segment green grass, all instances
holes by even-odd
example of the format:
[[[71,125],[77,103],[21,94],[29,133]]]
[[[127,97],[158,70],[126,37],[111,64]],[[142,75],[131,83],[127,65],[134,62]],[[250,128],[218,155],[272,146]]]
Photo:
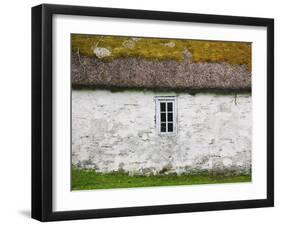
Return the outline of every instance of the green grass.
[[[183,53],[185,49],[189,50],[192,54],[192,60],[195,62],[227,62],[231,64],[237,64],[239,65],[244,64],[248,66],[249,70],[251,69],[251,43],[239,42],[211,41],[194,40],[174,39],[148,38],[143,38],[136,40],[131,37],[115,36],[84,35],[79,34],[72,34],[71,39],[72,49],[73,53],[79,51],[80,55],[91,56],[95,56],[93,49],[96,47],[103,47],[109,49],[113,55],[104,58],[104,60],[111,60],[115,58],[126,57],[141,57],[149,59],[165,60],[167,59],[180,61],[184,59]],[[131,48],[127,48],[124,43],[128,42],[132,44]],[[166,45],[172,41],[176,46],[170,47]]]
[[[207,174],[197,175],[168,175],[142,176],[138,175],[130,176],[127,174],[119,172],[106,174],[98,173],[93,170],[86,170],[74,168],[72,170],[72,190],[84,190],[99,189],[120,188],[143,187],[161,186],[184,185],[207,184],[225,183],[244,182],[251,182],[251,175],[224,176],[212,176]]]

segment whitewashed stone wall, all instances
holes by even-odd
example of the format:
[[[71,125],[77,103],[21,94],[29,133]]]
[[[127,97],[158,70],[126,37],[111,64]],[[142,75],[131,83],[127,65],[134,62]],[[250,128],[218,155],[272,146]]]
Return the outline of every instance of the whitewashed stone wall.
[[[73,90],[72,95],[72,163],[78,167],[93,168],[100,172],[125,171],[131,174],[170,173],[170,172],[183,173],[211,172],[216,173],[249,173],[251,169],[251,130],[252,126],[251,103],[251,98],[250,94],[233,95],[229,94],[200,94],[192,95],[185,93],[158,93],[147,91],[133,91],[113,92],[102,90]],[[155,96],[177,96],[178,110],[178,127],[176,136],[159,136],[156,131],[155,118]]]

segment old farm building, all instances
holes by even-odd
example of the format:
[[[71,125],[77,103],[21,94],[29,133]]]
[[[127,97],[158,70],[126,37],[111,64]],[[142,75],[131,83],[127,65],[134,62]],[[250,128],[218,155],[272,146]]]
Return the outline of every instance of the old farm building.
[[[73,47],[72,58],[72,164],[78,167],[94,169],[99,172],[123,171],[132,174],[183,173],[210,172],[249,173],[251,169],[251,130],[252,126],[251,103],[251,70],[249,64],[241,62],[236,63],[228,60],[212,58],[195,60],[196,49],[186,48],[181,52],[182,59],[160,57],[150,58],[142,55],[114,56],[114,48],[104,47],[102,42],[91,48],[93,55],[88,54],[78,45]],[[133,38],[123,42],[122,48],[131,51],[141,39]],[[167,48],[171,53],[178,43],[174,41],[163,41],[159,45],[163,48]],[[230,54],[234,51],[243,58],[244,51],[234,46],[230,52],[221,54]]]

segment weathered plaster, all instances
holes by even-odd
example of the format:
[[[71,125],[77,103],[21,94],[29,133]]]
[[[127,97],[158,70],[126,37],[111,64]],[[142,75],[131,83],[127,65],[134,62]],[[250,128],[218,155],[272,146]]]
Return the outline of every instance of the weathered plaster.
[[[125,171],[131,174],[170,173],[170,172],[185,173],[209,172],[214,173],[249,173],[251,169],[251,94],[245,94],[238,95],[202,94],[190,95],[186,93],[157,93],[149,91],[135,91],[113,92],[102,90],[73,90],[72,95],[72,163],[78,167],[93,168],[100,172]],[[154,96],[169,96],[173,95],[177,96],[178,110],[177,136],[158,136],[155,126],[155,107]]]

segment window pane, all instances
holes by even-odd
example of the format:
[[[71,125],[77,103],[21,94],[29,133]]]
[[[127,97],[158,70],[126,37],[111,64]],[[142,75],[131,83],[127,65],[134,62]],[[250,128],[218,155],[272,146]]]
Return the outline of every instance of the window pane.
[[[166,122],[166,113],[161,113],[161,122]]]
[[[160,106],[161,112],[165,112],[166,110],[166,103],[160,103]]]
[[[166,132],[166,123],[161,123],[161,132]]]
[[[168,122],[173,122],[173,113],[168,113]]]
[[[173,123],[168,123],[168,132],[173,132]]]
[[[168,111],[173,111],[172,103],[173,104],[172,102],[169,102],[167,103],[168,107]]]

